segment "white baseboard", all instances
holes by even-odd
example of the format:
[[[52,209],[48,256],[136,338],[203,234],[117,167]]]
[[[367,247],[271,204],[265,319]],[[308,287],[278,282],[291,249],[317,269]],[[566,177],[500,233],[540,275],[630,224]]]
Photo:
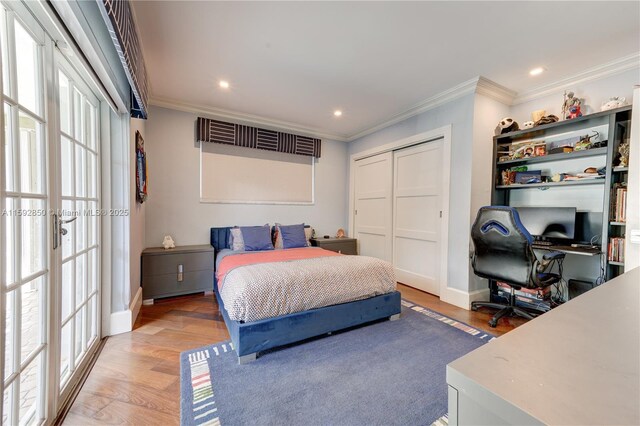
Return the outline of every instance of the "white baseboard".
[[[131,329],[133,329],[133,326],[136,320],[141,308],[142,304],[142,287],[138,287],[138,289],[130,305],[130,311],[132,312]]]
[[[109,335],[113,336],[119,334],[129,332],[132,330],[131,312],[129,309],[112,313],[111,312],[110,322],[110,326]]]
[[[479,300],[488,300],[489,296],[489,288],[480,289],[469,292],[449,287],[447,287],[446,291],[440,295],[440,299],[445,302],[468,310],[470,309],[471,302]]]
[[[109,335],[115,335],[132,331],[136,319],[139,313],[142,303],[142,288],[139,287],[129,307],[129,309],[117,312],[111,314],[110,323],[110,330]]]

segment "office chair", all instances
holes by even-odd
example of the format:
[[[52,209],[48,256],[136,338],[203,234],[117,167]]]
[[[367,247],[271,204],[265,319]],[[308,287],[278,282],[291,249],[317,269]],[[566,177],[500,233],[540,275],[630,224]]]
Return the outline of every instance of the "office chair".
[[[545,311],[529,308],[516,307],[514,291],[523,288],[545,288],[560,281],[561,275],[550,272],[556,263],[564,258],[566,254],[559,252],[551,252],[544,255],[542,261],[538,260],[532,248],[533,238],[521,222],[517,211],[514,207],[494,206],[480,208],[471,232],[474,248],[472,259],[472,266],[476,275],[491,280],[501,281],[507,284],[511,290],[508,304],[476,301],[471,303],[471,308],[475,311],[480,307],[487,307],[499,310],[488,323],[492,327],[496,327],[498,320],[503,317],[515,315],[528,319],[532,319]]]

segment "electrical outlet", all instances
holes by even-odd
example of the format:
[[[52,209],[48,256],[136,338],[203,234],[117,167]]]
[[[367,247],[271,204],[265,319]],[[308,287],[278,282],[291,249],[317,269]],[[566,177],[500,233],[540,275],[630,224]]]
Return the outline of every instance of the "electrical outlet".
[[[640,244],[640,229],[630,230],[630,242],[634,244]]]

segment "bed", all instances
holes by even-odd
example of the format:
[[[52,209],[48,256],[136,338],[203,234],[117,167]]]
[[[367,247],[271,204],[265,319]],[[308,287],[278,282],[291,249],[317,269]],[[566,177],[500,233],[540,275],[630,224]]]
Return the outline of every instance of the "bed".
[[[401,310],[400,293],[395,290],[395,281],[393,289],[376,288],[372,297],[366,297],[361,294],[357,300],[293,312],[288,311],[296,310],[296,306],[286,306],[278,308],[285,314],[264,318],[260,318],[270,312],[256,314],[247,312],[234,301],[226,308],[221,292],[228,292],[227,283],[229,276],[222,278],[222,282],[218,282],[218,269],[220,265],[220,253],[229,248],[230,227],[224,228],[211,228],[210,241],[216,252],[216,269],[213,274],[214,292],[230,336],[240,364],[255,360],[259,353],[270,349],[367,323],[386,318],[393,320],[398,319]],[[323,253],[323,260],[318,260],[318,264],[327,261],[333,255],[337,263],[348,263],[350,259],[337,259],[350,256]],[[239,266],[235,269],[240,272],[242,268],[250,268],[254,265]],[[295,273],[302,273],[301,269],[297,268]],[[310,247],[309,250],[325,250]],[[318,275],[317,264],[316,270],[311,273]],[[230,297],[225,294],[228,302]],[[308,299],[305,306],[309,305]]]

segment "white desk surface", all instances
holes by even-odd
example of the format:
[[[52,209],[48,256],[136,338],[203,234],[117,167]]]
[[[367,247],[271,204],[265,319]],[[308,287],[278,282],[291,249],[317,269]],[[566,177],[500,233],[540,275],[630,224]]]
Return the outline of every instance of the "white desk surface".
[[[640,268],[636,268],[523,325],[449,364],[447,368],[447,382],[461,392],[484,392],[490,399],[506,403],[509,412],[513,408],[544,424],[609,424],[640,424]]]

